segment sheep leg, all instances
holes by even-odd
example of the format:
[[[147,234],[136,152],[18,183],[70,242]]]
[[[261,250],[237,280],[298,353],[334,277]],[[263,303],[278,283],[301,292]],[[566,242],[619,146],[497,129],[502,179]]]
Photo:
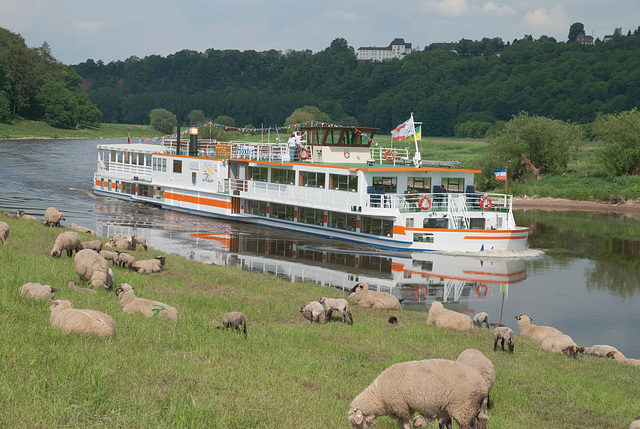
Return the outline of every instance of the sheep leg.
[[[347,313],[350,320],[350,324],[353,325],[353,319],[352,315],[348,309],[347,312]]]
[[[342,319],[343,323],[346,323],[346,316],[345,311],[341,311]]]
[[[497,347],[497,344],[499,339],[497,338],[495,338],[494,342],[494,346],[493,350],[496,351]]]
[[[331,319],[331,316],[334,309],[329,309],[327,312],[326,316],[326,320],[328,323]]]

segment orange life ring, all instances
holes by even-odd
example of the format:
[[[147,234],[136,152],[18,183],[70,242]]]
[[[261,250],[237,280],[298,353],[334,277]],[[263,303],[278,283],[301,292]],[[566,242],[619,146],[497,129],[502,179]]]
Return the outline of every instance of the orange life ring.
[[[476,287],[476,294],[478,298],[481,298],[486,297],[487,291],[487,286],[483,284],[481,284]]]
[[[431,206],[431,202],[430,198],[426,195],[422,195],[424,196],[421,196],[418,202],[419,207],[423,210],[428,210]],[[423,205],[423,202],[426,198],[427,204],[427,206]]]
[[[385,160],[389,161],[390,162],[394,160],[395,159],[395,155],[393,151],[391,149],[387,149],[386,151],[385,149],[384,156]]]
[[[422,301],[427,295],[427,288],[423,286],[416,288],[414,296],[418,301]]]
[[[344,153],[344,158],[349,159],[350,157],[350,152],[347,150],[345,150]]]
[[[300,148],[298,151],[298,155],[299,159],[304,160],[308,159],[309,157],[309,151],[305,148]]]
[[[486,210],[490,208],[491,206],[491,199],[487,196],[486,195],[482,197],[480,201],[480,205],[483,210]],[[486,206],[485,204],[486,201]]]

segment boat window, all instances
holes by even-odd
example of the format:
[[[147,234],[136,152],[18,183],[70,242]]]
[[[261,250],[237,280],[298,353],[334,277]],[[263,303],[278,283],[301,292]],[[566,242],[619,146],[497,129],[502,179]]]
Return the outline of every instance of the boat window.
[[[267,215],[267,210],[268,206],[267,202],[261,201],[249,201],[249,212],[254,215],[266,217]]]
[[[320,188],[324,188],[326,175],[325,173],[312,172],[300,171],[300,186],[306,186]]]
[[[386,193],[397,193],[397,177],[373,177],[373,184],[376,188],[382,187]],[[382,193],[381,191],[377,193]]]
[[[442,178],[441,184],[443,192],[454,193],[460,193],[464,192],[464,178]]]
[[[152,156],[151,154],[146,154],[145,157],[145,164],[148,168],[149,167],[151,166]]]
[[[329,220],[328,225],[329,227],[339,229],[351,231],[356,231],[357,216],[343,213],[333,212],[329,212]]]
[[[268,181],[268,168],[264,167],[250,167],[250,179],[255,181],[266,182]]]
[[[426,228],[435,228],[446,229],[448,226],[448,219],[444,218],[426,218],[423,222],[423,227]]]
[[[270,217],[273,218],[293,221],[294,217],[293,218],[294,212],[294,207],[289,205],[271,203]]]
[[[173,163],[173,172],[176,173],[182,173],[182,161],[178,160],[174,160]]]
[[[425,193],[431,193],[431,177],[409,177],[407,183],[407,193],[414,194],[414,193],[418,194]]]
[[[162,161],[162,172],[166,172],[167,170],[167,160],[163,158]]]
[[[414,227],[414,218],[406,218],[406,226],[407,228],[411,228]]]
[[[111,152],[111,162],[116,162],[116,152],[117,151],[113,150]]]
[[[123,163],[124,161],[124,153],[122,152],[117,152],[117,162],[119,163]]]
[[[434,238],[433,234],[427,233],[414,233],[413,236],[413,241],[415,242],[430,243],[434,243]]]
[[[274,183],[288,184],[292,185],[294,184],[295,170],[279,169],[273,168],[271,176],[271,182]]]
[[[485,218],[472,218],[470,219],[469,220],[470,224],[469,222],[470,229],[485,229]]]
[[[298,221],[303,223],[322,226],[324,223],[324,211],[322,210],[313,209],[301,207],[299,209],[299,216]]]
[[[361,224],[361,232],[364,233],[374,235],[391,237],[393,228],[393,221],[386,220],[382,219],[363,216]]]
[[[330,189],[346,191],[356,192],[358,188],[358,177],[356,176],[347,175],[331,174],[330,177],[330,181],[329,185]]]

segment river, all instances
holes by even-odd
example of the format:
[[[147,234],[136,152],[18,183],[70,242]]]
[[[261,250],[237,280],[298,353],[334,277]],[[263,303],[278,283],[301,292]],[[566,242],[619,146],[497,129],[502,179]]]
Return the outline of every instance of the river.
[[[517,224],[531,227],[530,250],[514,255],[449,255],[436,253],[390,254],[347,243],[251,225],[178,213],[151,206],[95,196],[91,191],[92,178],[97,164],[97,145],[108,140],[20,140],[0,142],[0,209],[12,212],[20,209],[41,219],[46,208],[53,205],[66,215],[65,226],[73,223],[95,229],[100,236],[109,237],[117,233],[142,235],[153,248],[192,259],[275,275],[291,282],[311,282],[347,292],[357,281],[365,281],[371,288],[392,293],[402,300],[407,310],[422,311],[435,299],[445,301],[445,306],[472,315],[481,311],[488,312],[490,322],[501,322],[518,332],[515,315],[526,314],[533,318],[533,323],[553,326],[568,334],[580,345],[606,344],[615,346],[628,357],[640,358],[640,344],[637,340],[637,328],[640,324],[640,219],[636,217],[582,212],[515,211]],[[126,139],[111,141],[125,143]]]

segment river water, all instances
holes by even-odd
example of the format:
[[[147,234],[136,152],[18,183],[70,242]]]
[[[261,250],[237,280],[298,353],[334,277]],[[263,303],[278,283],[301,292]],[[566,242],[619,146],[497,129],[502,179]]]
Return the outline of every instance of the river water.
[[[409,311],[424,311],[432,300],[444,301],[446,307],[467,313],[487,312],[491,322],[501,322],[518,332],[515,316],[522,313],[531,316],[536,324],[553,326],[568,334],[580,345],[606,344],[615,346],[628,357],[640,358],[637,330],[640,325],[640,219],[636,217],[575,212],[515,211],[517,224],[531,227],[530,250],[516,254],[484,255],[450,255],[435,253],[391,254],[347,243],[257,226],[178,213],[143,204],[131,203],[95,196],[91,191],[92,178],[97,164],[97,145],[108,140],[21,140],[0,142],[0,209],[12,212],[20,209],[41,219],[47,207],[54,206],[67,215],[63,225],[74,223],[94,229],[100,236],[110,237],[117,233],[142,235],[152,247],[168,253],[278,276],[290,282],[311,282],[347,292],[358,281],[365,281],[371,288],[395,294]],[[126,143],[126,139],[110,141]]]

